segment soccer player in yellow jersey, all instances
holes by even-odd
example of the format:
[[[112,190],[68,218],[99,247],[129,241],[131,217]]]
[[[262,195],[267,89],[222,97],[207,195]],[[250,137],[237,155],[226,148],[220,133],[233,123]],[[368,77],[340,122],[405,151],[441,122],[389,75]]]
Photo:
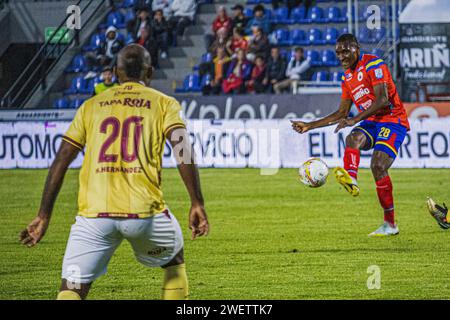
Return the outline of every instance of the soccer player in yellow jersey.
[[[191,206],[189,217],[189,226],[192,231],[192,239],[209,233],[209,225],[201,192],[198,172],[184,122],[180,116],[181,107],[175,99],[148,87],[152,73],[150,54],[141,46],[133,44],[122,49],[118,55],[116,73],[121,84],[86,101],[80,108],[64,137],[59,150],[48,174],[38,215],[20,235],[22,243],[28,246],[35,246],[44,235],[48,227],[53,207],[67,168],[81,150],[85,149],[85,155],[80,174],[80,187],[78,197],[79,212],[70,234],[63,262],[61,288],[57,299],[85,299],[93,281],[106,272],[106,268],[111,257],[124,238],[130,242],[137,260],[147,266],[160,266],[165,270],[162,299],[188,299],[188,287],[183,254],[183,239],[179,224],[165,204],[161,188],[161,165],[164,146],[167,138],[173,147],[179,171],[190,196]]]

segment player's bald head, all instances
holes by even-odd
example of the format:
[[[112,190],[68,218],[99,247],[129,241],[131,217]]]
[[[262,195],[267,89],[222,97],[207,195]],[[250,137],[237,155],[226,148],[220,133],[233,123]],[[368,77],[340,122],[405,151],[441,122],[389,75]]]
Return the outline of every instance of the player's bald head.
[[[143,46],[136,44],[130,44],[125,47],[118,52],[117,63],[117,73],[120,82],[124,82],[132,80],[137,81],[142,81],[146,82],[150,80],[151,74],[151,58],[149,53]]]

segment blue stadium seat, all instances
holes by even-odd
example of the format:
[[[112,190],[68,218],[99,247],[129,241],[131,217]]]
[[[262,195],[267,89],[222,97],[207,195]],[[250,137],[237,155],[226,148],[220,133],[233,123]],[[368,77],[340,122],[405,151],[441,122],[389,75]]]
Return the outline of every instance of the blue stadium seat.
[[[129,9],[126,11],[125,18],[124,16],[125,23],[129,23],[127,22],[132,21],[136,19],[136,15],[134,9]]]
[[[211,53],[209,52],[205,53],[201,56],[201,63],[206,63],[211,62],[213,61],[213,57]]]
[[[259,4],[261,2],[258,0],[247,0],[246,4],[251,5]]]
[[[74,56],[70,65],[65,71],[67,73],[71,73],[76,72],[74,73],[83,72],[87,72],[88,70],[87,62],[85,57],[81,54],[77,54],[79,55]]]
[[[326,14],[325,16],[328,22],[332,22],[337,23],[344,22],[347,20],[345,14],[343,17],[339,8],[335,6],[331,6],[326,10]]]
[[[103,81],[99,78],[101,77],[94,77],[94,78],[89,80],[87,84],[87,86],[82,92],[82,93],[91,94],[91,95],[95,93],[95,86]]]
[[[290,35],[289,30],[285,28],[281,28],[283,29],[278,29],[274,31],[274,37],[276,41],[276,45],[280,46],[289,45],[290,43],[290,38],[289,40]]]
[[[315,6],[310,8],[310,13],[308,16],[310,23],[325,23],[327,22],[327,18],[324,17],[323,9]]]
[[[372,35],[373,33],[373,41],[375,42],[379,42],[383,40],[386,36],[386,28],[384,27],[380,27],[380,29],[377,29],[373,30]]]
[[[124,0],[121,5],[120,7],[123,8],[130,8],[135,6],[138,5],[138,0]]]
[[[83,47],[83,51],[94,51],[98,49],[105,40],[105,38],[104,34],[96,33],[97,34],[93,34],[90,39],[90,43],[87,45]]]
[[[54,101],[54,108],[60,109],[64,109],[69,108],[70,103],[69,99],[65,98],[61,98]]]
[[[114,26],[119,29],[124,28],[125,28],[124,16],[118,11],[111,11],[107,16],[106,20],[106,24],[102,24],[101,23],[100,28],[106,28],[110,26]]]
[[[336,56],[336,53],[332,50],[323,50],[321,56],[322,67],[323,66],[330,67],[334,67],[339,65],[339,62]]]
[[[293,23],[306,23],[306,19],[305,21],[306,15],[306,10],[304,6],[301,6],[294,8],[291,10],[290,19],[292,22]]]
[[[246,7],[243,12],[246,17],[249,18],[253,17],[253,9],[248,7]]]
[[[186,76],[183,82],[183,84],[182,88],[178,88],[174,91],[176,92],[199,92],[201,91],[200,82],[200,78],[198,74],[199,73],[193,73]]]
[[[324,66],[337,66],[339,65],[339,61],[337,59],[335,52],[332,50],[323,50],[321,54],[321,65]]]
[[[288,24],[292,23],[292,21],[289,17],[289,11],[287,7],[282,7],[275,10],[274,10],[273,14],[272,19],[271,18],[272,23],[281,24]]]
[[[84,103],[85,99],[82,99],[78,98],[76,100],[75,98],[72,102],[71,101],[70,108],[77,109]]]
[[[132,33],[128,33],[126,37],[125,42],[127,45],[135,42],[135,40]]]
[[[305,57],[310,59],[310,62],[311,66],[321,66],[320,57],[319,53],[315,50],[306,50],[305,53]]]
[[[341,16],[344,17],[346,22],[348,18],[347,13],[347,5],[346,5],[342,7],[341,12]],[[352,13],[352,21],[355,21],[355,8],[356,7],[352,6],[351,15]]]
[[[309,44],[320,45],[326,44],[326,40],[324,40],[322,36],[322,32],[317,28],[313,28],[311,29],[310,29],[308,34],[307,39],[309,42]]]
[[[349,33],[348,32],[348,27],[343,27],[340,31],[339,35],[340,33],[340,35],[345,34]]]
[[[83,76],[77,76],[79,77],[75,77],[72,79],[70,88],[64,91],[64,95],[68,95],[80,93],[85,93],[86,87],[86,81]]]
[[[329,28],[326,28],[324,39],[325,40],[327,44],[336,44],[336,41],[339,34],[337,29],[336,28],[332,28],[328,27]]]
[[[208,73],[209,74],[205,74],[202,78],[201,81],[200,88],[202,88],[210,84],[212,79],[212,76]]]
[[[334,82],[336,84],[340,84],[341,82],[342,77],[344,74],[344,72],[342,71],[335,71],[331,74],[330,79],[330,81]]]
[[[287,62],[289,62],[291,59],[293,55],[293,54],[292,50],[288,50],[282,49],[280,51],[280,56]]]
[[[381,58],[385,57],[384,56],[384,52],[383,50],[378,48],[374,48],[371,52],[373,54]]]
[[[322,70],[321,70],[313,73],[311,81],[315,82],[317,86],[318,85],[320,86],[325,85],[329,85],[329,75],[328,71]]]
[[[308,45],[309,43],[307,39],[304,31],[300,29],[294,29],[290,31],[289,40],[289,44],[292,45]]]
[[[272,15],[273,15],[271,10],[267,8],[265,8],[264,12],[264,16],[270,20],[272,19]]]
[[[359,29],[358,36],[358,40],[359,42],[364,44],[373,42],[372,36],[370,30],[366,27],[360,27]]]

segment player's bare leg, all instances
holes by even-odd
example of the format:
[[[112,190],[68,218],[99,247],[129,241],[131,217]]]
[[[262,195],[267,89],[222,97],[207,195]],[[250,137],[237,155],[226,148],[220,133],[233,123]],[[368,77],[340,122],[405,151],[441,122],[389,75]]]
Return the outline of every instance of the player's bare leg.
[[[188,283],[186,272],[186,268],[184,262],[184,251],[182,248],[179,253],[167,264],[162,267],[164,271],[164,281],[162,291],[162,300],[187,300],[189,296]]]
[[[357,183],[357,174],[359,165],[360,155],[360,149],[369,148],[367,138],[362,132],[358,131],[352,131],[346,138],[346,145],[344,157],[344,168],[340,167],[336,167],[334,170],[335,176],[338,182],[353,196],[358,196],[360,191],[359,187]]]
[[[378,198],[381,205],[384,211],[384,223],[380,228],[368,235],[371,236],[382,236],[397,235],[400,231],[395,223],[394,214],[394,209],[393,190],[392,183],[388,174],[388,169],[392,166],[394,159],[384,152],[375,150],[372,156],[371,165],[372,173],[376,182]]]
[[[91,285],[91,283],[85,284],[77,284],[75,285],[65,279],[62,279],[61,288],[60,286],[60,291],[57,297],[57,300],[85,300],[89,292]]]

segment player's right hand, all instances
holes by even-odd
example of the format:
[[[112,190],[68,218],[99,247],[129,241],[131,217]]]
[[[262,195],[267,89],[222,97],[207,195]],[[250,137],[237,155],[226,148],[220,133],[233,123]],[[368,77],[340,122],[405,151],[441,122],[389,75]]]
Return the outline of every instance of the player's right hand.
[[[31,223],[19,234],[19,238],[20,242],[28,247],[31,247],[37,244],[44,236],[49,224],[49,218],[43,218],[38,216],[33,219]]]
[[[204,205],[192,205],[190,210],[189,217],[189,227],[192,231],[192,240],[193,240],[197,237],[205,235],[205,236],[208,234],[209,230],[209,224],[206,212],[203,206]]]
[[[301,121],[295,121],[291,120],[292,127],[296,132],[301,133],[299,134],[305,133],[310,130],[310,128],[309,124]]]

